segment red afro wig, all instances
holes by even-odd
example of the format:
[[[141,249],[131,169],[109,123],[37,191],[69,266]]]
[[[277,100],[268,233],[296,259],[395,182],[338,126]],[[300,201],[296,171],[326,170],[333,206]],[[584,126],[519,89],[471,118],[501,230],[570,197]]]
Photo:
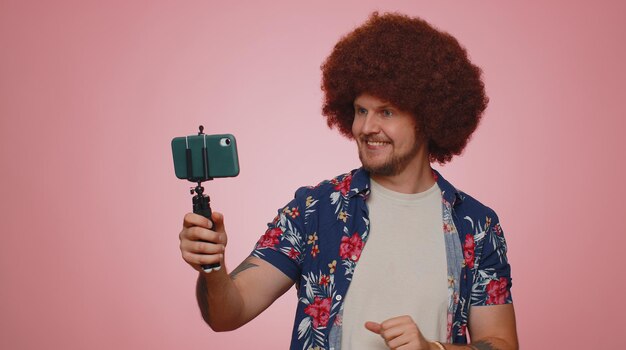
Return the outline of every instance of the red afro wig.
[[[416,119],[419,134],[427,140],[430,161],[444,164],[463,151],[471,135],[476,129],[488,102],[481,76],[481,69],[470,62],[465,49],[450,34],[439,31],[423,20],[393,13],[380,14],[373,12],[367,22],[342,38],[322,65],[322,90],[325,94],[322,112],[331,128],[336,126],[342,134],[353,139],[351,128],[354,117],[353,101],[360,95],[366,93],[388,102],[402,110],[411,113]]]

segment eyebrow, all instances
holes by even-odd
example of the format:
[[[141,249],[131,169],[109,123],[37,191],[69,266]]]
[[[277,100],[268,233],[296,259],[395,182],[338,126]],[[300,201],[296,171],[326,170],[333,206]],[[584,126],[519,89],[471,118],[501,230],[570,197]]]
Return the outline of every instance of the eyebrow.
[[[372,109],[378,110],[382,110],[387,109],[396,110],[397,108],[390,104],[382,104],[384,105],[377,106],[374,108]],[[369,109],[355,102],[353,105],[356,108],[360,108]]]

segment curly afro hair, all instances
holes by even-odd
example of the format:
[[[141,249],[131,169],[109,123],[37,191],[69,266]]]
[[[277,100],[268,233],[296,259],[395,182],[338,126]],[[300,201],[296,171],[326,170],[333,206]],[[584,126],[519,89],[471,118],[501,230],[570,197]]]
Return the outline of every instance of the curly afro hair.
[[[336,126],[343,135],[352,139],[351,127],[354,117],[353,101],[360,95],[366,93],[386,101],[416,117],[417,132],[427,140],[430,161],[444,164],[463,151],[471,135],[476,129],[488,102],[481,76],[481,69],[470,62],[465,49],[450,34],[439,31],[423,20],[395,13],[379,14],[375,11],[364,24],[340,39],[329,56],[322,65],[322,90],[325,94],[322,112],[331,128]]]

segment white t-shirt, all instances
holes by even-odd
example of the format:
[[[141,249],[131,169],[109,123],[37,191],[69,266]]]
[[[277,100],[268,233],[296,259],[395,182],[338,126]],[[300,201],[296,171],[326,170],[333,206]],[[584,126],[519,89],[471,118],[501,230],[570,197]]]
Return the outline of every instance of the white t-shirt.
[[[447,308],[448,304],[447,271],[442,215],[442,200],[441,191],[437,184],[423,192],[415,194],[404,194],[389,190],[372,180],[371,185],[371,192],[367,202],[369,210],[370,228],[369,237],[357,264],[344,304],[342,334],[342,349],[387,349],[381,336],[371,332],[364,327],[366,321],[382,322],[390,318],[405,315],[411,316],[426,339],[445,341],[447,334]]]

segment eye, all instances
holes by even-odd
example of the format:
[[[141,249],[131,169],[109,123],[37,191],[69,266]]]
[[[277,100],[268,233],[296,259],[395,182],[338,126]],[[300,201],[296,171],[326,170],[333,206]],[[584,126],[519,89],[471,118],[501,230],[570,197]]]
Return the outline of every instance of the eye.
[[[391,117],[393,116],[393,112],[391,110],[385,109],[382,112],[382,114],[386,117]]]
[[[356,107],[356,114],[359,115],[367,115],[367,110],[365,108],[361,107]]]

